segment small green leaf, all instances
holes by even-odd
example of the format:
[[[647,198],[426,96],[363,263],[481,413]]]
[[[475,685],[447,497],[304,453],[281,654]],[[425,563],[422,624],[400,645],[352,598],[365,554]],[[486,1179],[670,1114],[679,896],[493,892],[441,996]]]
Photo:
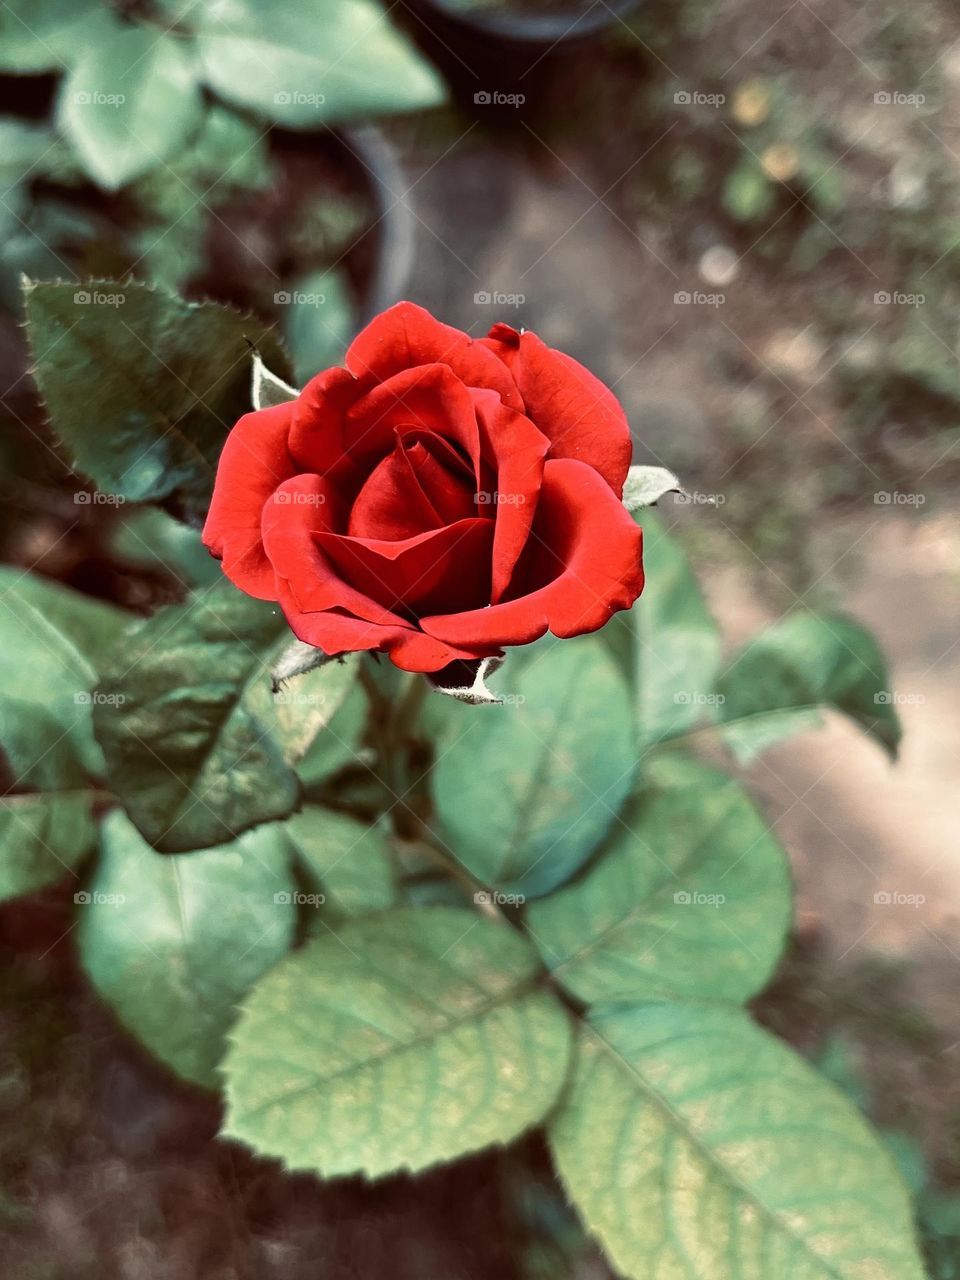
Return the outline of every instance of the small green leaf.
[[[324,907],[340,916],[359,916],[391,906],[395,899],[392,865],[385,837],[374,827],[316,805],[308,805],[286,821],[284,829],[295,847],[307,879],[325,895]]]
[[[629,613],[615,616],[605,629],[608,643],[623,651],[627,666],[632,672],[638,729],[642,748],[689,730],[703,715],[710,703],[721,654],[720,634],[702,598],[698,583],[680,546],[650,511],[644,511],[639,521],[643,525],[645,582],[644,591]]]
[[[235,421],[250,408],[249,344],[253,342],[280,376],[286,373],[285,359],[276,343],[259,323],[213,303],[195,304],[137,283],[91,282],[79,287],[65,284],[36,284],[26,288],[27,325],[37,380],[55,428],[79,470],[92,479],[102,492],[133,502],[164,502],[176,514],[198,520],[206,513],[221,448]]]
[[[664,1276],[765,1280],[923,1280],[906,1191],[889,1158],[856,1110],[791,1050],[755,1025],[738,1008],[664,1003],[607,1011],[583,1025],[571,1088],[550,1125],[549,1136],[559,1172],[589,1231],[599,1239],[617,1271],[632,1280]]]
[[[738,782],[691,759],[667,755],[653,763],[637,796],[626,808],[603,857],[577,884],[531,906],[528,913],[529,930],[557,982],[586,1003],[624,1002],[663,997],[743,1001],[765,986],[778,960],[790,920],[790,886],[785,856]]]
[[[567,1071],[571,1034],[568,1016],[556,998],[539,987],[535,952],[516,931],[469,912],[443,908],[404,908],[342,924],[281,962],[247,997],[224,1064],[228,1105],[225,1133],[294,1169],[312,1169],[327,1177],[358,1173],[373,1178],[404,1169],[414,1172],[495,1143],[507,1142],[543,1118],[553,1105]]]
[[[112,532],[112,549],[116,554],[135,565],[168,573],[185,588],[211,586],[223,580],[221,565],[202,544],[200,531],[183,524],[158,508],[145,507],[129,511],[120,510]]]
[[[194,52],[186,41],[161,34],[151,27],[117,24],[112,32],[85,47],[62,85],[58,109],[59,124],[72,143],[92,180],[109,190],[115,190],[171,157],[200,124],[202,105]]]
[[[281,320],[285,342],[290,352],[297,381],[304,384],[318,372],[334,365],[342,365],[346,349],[356,330],[356,309],[345,272],[333,270],[312,272],[296,280],[289,290],[279,292],[275,297],[282,309]]]
[[[96,836],[89,793],[83,790],[9,795],[0,797],[0,901],[30,893],[58,881],[70,872],[94,847]]]
[[[285,635],[271,657],[269,679],[257,681],[250,689],[247,704],[250,711],[265,723],[270,724],[273,735],[281,745],[286,760],[293,765],[301,760],[317,737],[323,733],[345,700],[356,680],[358,668],[358,657],[352,654],[339,659],[329,660],[296,677],[282,680],[279,687],[275,687],[277,666],[285,653],[289,653],[289,638]]]
[[[252,403],[255,410],[271,407],[297,399],[299,392],[268,369],[260,355],[255,353],[253,357],[252,372]]]
[[[884,659],[872,635],[853,621],[842,617],[797,612],[753,638],[735,657],[717,685],[720,698],[717,713],[726,740],[740,760],[749,761],[766,748],[817,722],[819,708],[832,708],[847,715],[895,756],[901,734],[895,698]]]
[[[77,647],[28,601],[34,589],[24,574],[0,591],[0,746],[19,786],[46,792],[83,787],[91,778],[103,775],[104,758],[93,736],[91,715],[96,672]]]
[[[90,884],[78,897],[78,942],[82,962],[91,981],[125,1026],[156,1056],[185,1078],[209,1087],[217,1087],[226,1034],[234,1019],[238,1000],[291,947],[296,917],[287,846],[279,825],[265,826],[221,847],[183,856],[160,856],[150,848],[123,814],[116,810],[104,822],[102,859]]]
[[[0,6],[0,70],[15,73],[28,74],[63,71],[81,51],[107,36],[115,24],[101,0],[5,0]]]
[[[317,789],[331,776],[346,766],[361,764],[364,760],[363,740],[369,713],[369,702],[362,688],[355,682],[329,723],[316,735],[307,751],[297,765],[297,771],[307,792]]]
[[[250,826],[287,816],[298,802],[299,785],[270,729],[274,726],[269,688],[269,661],[287,625],[274,607],[245,596],[226,583],[182,604],[159,610],[109,656],[97,696],[94,725],[108,762],[111,784],[139,829],[154,846],[168,852],[182,852],[227,841]]]
[[[512,671],[511,694],[502,705],[473,710],[462,734],[447,746],[433,771],[437,809],[456,856],[483,882],[532,897],[548,893],[579,869],[609,828],[632,785],[636,769],[636,752],[626,687],[600,640],[585,638],[548,646]]]
[[[630,467],[624,487],[623,502],[628,511],[633,512],[653,505],[668,492],[682,492],[682,486],[675,475],[664,467],[635,465]]]
[[[29,604],[74,645],[92,667],[96,668],[108,648],[136,617],[109,604],[65,587],[54,581],[7,566],[0,566],[0,601],[16,607],[16,601],[23,601]]]
[[[316,129],[354,117],[419,110],[440,104],[446,96],[439,76],[408,40],[391,25],[382,9],[368,0],[234,0],[228,7],[213,5],[201,7],[198,45],[209,87],[226,100],[291,128]]]

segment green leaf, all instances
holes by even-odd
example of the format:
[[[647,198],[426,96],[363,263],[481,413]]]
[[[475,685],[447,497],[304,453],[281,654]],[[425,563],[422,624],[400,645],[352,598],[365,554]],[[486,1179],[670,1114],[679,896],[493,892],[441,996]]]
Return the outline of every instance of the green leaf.
[[[136,617],[111,605],[62,586],[54,581],[7,566],[0,566],[0,600],[16,606],[15,601],[23,601],[30,605],[75,646],[92,667],[96,668],[109,646]]]
[[[44,791],[84,787],[91,777],[101,777],[104,766],[103,756],[93,736],[91,713],[96,672],[71,641],[28,601],[33,588],[24,574],[0,591],[0,745],[19,786]]]
[[[297,772],[307,792],[319,787],[330,777],[344,767],[362,762],[363,740],[369,712],[368,699],[358,683],[354,683],[343,702],[327,726],[317,734],[301,761],[297,765]]]
[[[0,70],[24,74],[63,70],[83,49],[103,38],[115,26],[101,0],[5,0],[0,6]]]
[[[632,676],[638,729],[642,748],[692,728],[710,706],[721,653],[720,634],[705,605],[695,577],[677,541],[666,533],[657,518],[648,510],[643,512],[645,586],[642,594],[629,613],[615,616],[605,629],[608,642],[621,648]]]
[[[233,0],[229,7],[213,5],[201,7],[198,45],[209,87],[224,99],[291,128],[315,129],[358,116],[418,110],[440,104],[445,95],[440,75],[390,23],[381,8],[367,0]]]
[[[154,28],[117,24],[112,31],[96,41],[85,45],[70,74],[63,81],[58,107],[58,121],[92,179],[107,190],[115,190],[174,155],[200,123],[202,106],[194,49],[186,41],[160,34]]]
[[[120,510],[112,532],[112,548],[115,553],[136,566],[168,573],[184,587],[206,587],[222,581],[223,573],[220,564],[202,544],[200,532],[176,520],[160,509],[147,507],[128,511]]]
[[[901,736],[894,695],[884,659],[872,635],[850,619],[797,612],[758,635],[738,653],[716,686],[721,699],[717,711],[726,740],[740,760],[749,761],[765,748],[817,722],[817,708],[832,708],[849,716],[894,756]]]
[[[287,816],[298,802],[299,785],[271,731],[268,663],[286,624],[273,606],[248,598],[226,583],[182,604],[159,610],[110,655],[98,693],[94,724],[108,762],[111,784],[138,828],[155,847],[173,853],[225,842],[250,826]],[[268,693],[252,710],[250,701],[257,684],[266,684]]]
[[[96,837],[89,793],[84,791],[7,795],[0,797],[0,901],[34,892],[59,880],[74,868],[94,846]]]
[[[675,475],[664,467],[654,466],[633,465],[629,469],[623,492],[623,502],[628,511],[633,512],[653,505],[668,492],[682,492],[682,486]]]
[[[294,400],[298,397],[299,392],[268,369],[259,355],[255,354],[253,358],[252,375],[252,402],[255,410],[271,407]]]
[[[395,899],[392,865],[385,837],[377,828],[316,805],[309,805],[286,821],[284,828],[295,848],[308,881],[325,895],[325,907],[340,916],[359,916],[391,906]]]
[[[137,283],[92,282],[78,288],[68,284],[36,284],[26,288],[27,326],[39,384],[54,426],[79,470],[90,477],[102,491],[135,502],[164,502],[177,514],[199,521],[207,510],[218,458],[228,431],[250,407],[249,341],[256,344],[277,374],[285,375],[286,364],[279,347],[260,323],[212,303],[195,304]]]
[[[602,859],[577,884],[531,906],[528,913],[529,930],[557,982],[588,1004],[662,998],[743,1001],[765,986],[777,962],[790,921],[790,884],[784,852],[736,780],[691,760],[667,755],[653,764],[637,797],[628,805]]]
[[[480,881],[531,897],[546,894],[568,879],[587,859],[610,826],[632,785],[636,767],[636,752],[626,687],[600,640],[587,638],[549,646],[513,671],[512,692],[503,705],[473,709],[461,735],[449,744],[434,768],[436,807],[455,853]]]
[[[554,996],[539,987],[536,954],[516,931],[468,912],[442,908],[412,908],[347,922],[281,962],[247,997],[224,1064],[227,1081],[226,1133],[294,1169],[312,1169],[327,1177],[361,1172],[372,1178],[403,1169],[417,1171],[497,1142],[507,1142],[543,1118],[555,1101],[567,1069],[571,1036],[568,1016]]]
[[[221,847],[183,856],[159,856],[144,841],[123,814],[116,810],[104,822],[102,859],[87,890],[79,895],[78,942],[82,963],[94,986],[129,1030],[156,1056],[187,1079],[212,1088],[219,1084],[218,1067],[240,998],[292,945],[295,920],[287,845],[279,825],[265,826]]]
[[[278,662],[289,649],[289,635],[274,652],[270,669],[270,680],[257,682],[250,690],[248,704],[251,711],[265,722],[271,724],[274,735],[281,744],[287,761],[292,764],[298,763],[318,736],[325,730],[343,703],[356,680],[358,668],[358,655],[347,655],[341,659],[327,660],[304,674],[282,682],[280,688],[273,689]]]
[[[281,319],[284,337],[292,358],[296,380],[303,385],[319,371],[343,363],[345,351],[356,329],[356,309],[345,272],[334,270],[312,272],[298,279],[288,291],[282,291],[274,296],[283,309]]]
[[[916,1252],[908,1196],[887,1155],[853,1106],[785,1046],[755,1026],[741,1009],[665,1003],[606,1011],[583,1026],[571,1089],[550,1126],[550,1140],[559,1172],[589,1231],[601,1241],[615,1269],[633,1280],[666,1277],[772,1280],[922,1280],[923,1271]]]

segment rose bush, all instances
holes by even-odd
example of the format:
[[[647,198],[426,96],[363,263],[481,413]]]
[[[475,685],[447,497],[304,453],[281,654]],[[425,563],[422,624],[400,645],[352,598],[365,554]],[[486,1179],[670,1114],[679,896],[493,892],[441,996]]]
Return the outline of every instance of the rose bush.
[[[359,650],[384,651],[402,669],[432,673],[455,661],[483,659],[551,632],[564,638],[595,630],[638,598],[643,586],[641,532],[620,501],[632,451],[628,423],[614,395],[580,364],[529,334],[498,323],[485,339],[475,340],[404,301],[375,319],[350,345],[344,365],[316,375],[295,400],[244,415],[232,430],[221,455],[203,540],[232,582],[253,597],[278,601],[296,636],[330,655]]]

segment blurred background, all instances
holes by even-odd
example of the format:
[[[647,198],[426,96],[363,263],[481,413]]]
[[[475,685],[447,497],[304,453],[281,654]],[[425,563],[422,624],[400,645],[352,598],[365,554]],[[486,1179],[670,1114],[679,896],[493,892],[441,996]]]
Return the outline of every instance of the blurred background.
[[[839,718],[763,756],[744,776],[792,856],[799,902],[793,947],[757,1015],[815,1061],[873,1117],[916,1194],[929,1269],[938,1280],[960,1277],[960,856],[956,807],[960,774],[959,522],[960,18],[947,0],[773,0],[404,0],[380,7],[369,0],[0,0],[0,560],[145,613],[217,573],[193,535],[161,514],[85,499],[42,418],[20,325],[19,277],[77,281],[79,305],[112,305],[101,281],[134,278],[236,305],[278,326],[300,380],[334,362],[364,320],[404,296],[479,337],[497,320],[528,327],[588,365],[618,393],[636,434],[636,459],[676,470],[690,494],[660,510],[684,542],[731,644],[798,603],[845,608],[874,630],[889,659],[906,738],[898,765]],[[419,1179],[323,1187],[214,1140],[218,1105],[166,1076],[113,1024],[69,959],[69,885],[0,906],[0,1252],[4,1275],[24,1280],[273,1277],[604,1277],[608,1272],[556,1191],[545,1153],[534,1140]]]

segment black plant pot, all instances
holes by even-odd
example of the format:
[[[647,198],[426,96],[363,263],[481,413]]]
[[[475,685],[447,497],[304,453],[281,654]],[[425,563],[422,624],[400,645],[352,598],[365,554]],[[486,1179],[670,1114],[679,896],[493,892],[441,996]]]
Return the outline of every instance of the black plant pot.
[[[410,17],[409,28],[415,40],[444,74],[459,105],[478,120],[497,125],[510,124],[536,114],[548,86],[579,51],[616,28],[638,7],[642,0],[597,0],[590,8],[549,13],[523,12],[508,8],[465,10],[445,0],[401,0],[401,6]]]

